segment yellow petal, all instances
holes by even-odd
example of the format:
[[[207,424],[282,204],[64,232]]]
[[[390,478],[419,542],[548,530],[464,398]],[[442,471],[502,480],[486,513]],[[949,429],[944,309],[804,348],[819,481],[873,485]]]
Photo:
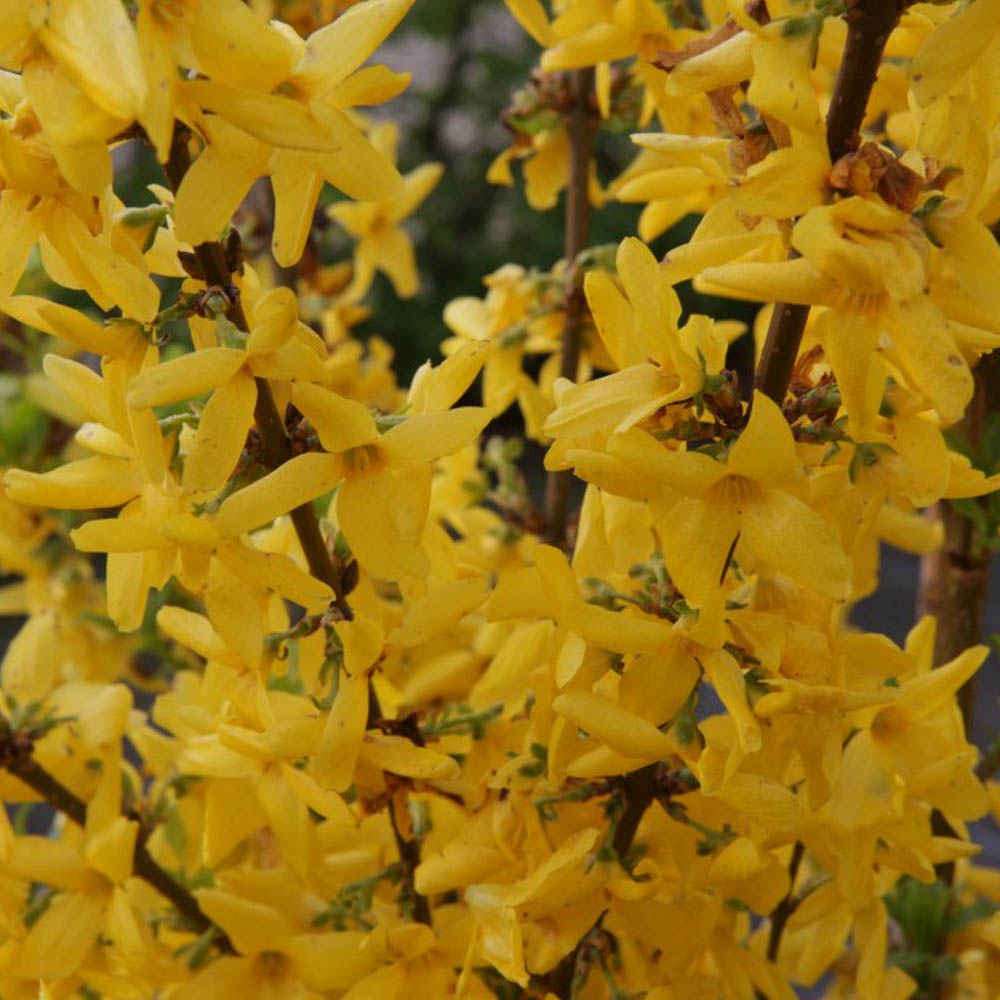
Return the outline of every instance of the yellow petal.
[[[317,152],[329,152],[339,150],[338,140],[321,121],[311,115],[305,106],[297,100],[275,94],[260,94],[238,89],[219,82],[206,80],[190,80],[183,83],[182,88],[189,97],[203,108],[220,116],[266,144],[278,147]]]
[[[427,594],[410,605],[401,623],[392,635],[393,644],[410,647],[419,645],[449,629],[468,613],[478,608],[486,601],[488,594],[486,580],[482,577],[458,579],[433,588]]]
[[[567,604],[558,617],[561,623],[592,645],[609,650],[625,653],[640,653],[661,650],[673,637],[673,629],[666,622],[648,617],[611,611],[576,599]]]
[[[262,552],[236,541],[231,541],[227,544],[218,546],[215,550],[215,556],[229,571],[248,585],[262,589],[272,589],[311,612],[318,612],[326,609],[333,598],[333,593],[329,585],[313,577],[298,566],[290,557],[280,553]]]
[[[187,493],[219,490],[228,480],[243,450],[248,432],[253,424],[253,414],[257,399],[256,387],[253,378],[239,369],[230,380],[217,388],[203,409],[194,438],[184,463],[181,488]]]
[[[139,823],[119,815],[108,827],[89,837],[85,849],[85,856],[88,863],[114,883],[120,884],[132,875],[133,859]]]
[[[633,427],[625,433],[612,435],[607,442],[610,454],[636,469],[641,470],[643,474],[684,495],[697,497],[703,495],[726,475],[726,467],[706,455],[693,451],[675,451],[663,445],[647,432]]]
[[[489,411],[482,407],[462,407],[440,413],[423,414],[411,417],[387,431],[381,442],[382,449],[389,463],[397,468],[418,465],[452,454],[473,442],[490,419]]]
[[[280,849],[283,861],[298,879],[304,880],[309,867],[311,842],[313,826],[306,804],[296,796],[278,768],[271,766],[264,769],[256,786],[256,796],[268,818],[268,823]],[[268,950],[274,950],[275,941]]]
[[[398,580],[405,576],[424,577],[429,569],[429,560],[419,542],[429,513],[431,471],[429,466],[411,468],[400,474],[384,471],[357,478],[346,479],[339,488],[336,499],[337,520],[362,568],[377,578]]]
[[[0,193],[0,282],[0,295],[7,296],[12,294],[23,272],[30,254],[42,232],[44,210],[42,201],[28,210],[33,198],[31,194],[7,188]]]
[[[128,405],[136,408],[166,405],[194,397],[219,386],[231,379],[247,358],[244,351],[225,347],[216,347],[183,355],[146,369],[131,380],[126,397]]]
[[[779,407],[759,390],[755,389],[748,423],[729,452],[727,467],[730,474],[746,476],[766,486],[788,485],[803,475],[803,465],[796,452],[794,439],[789,425]]]
[[[654,760],[669,755],[673,750],[673,744],[668,737],[646,720],[590,691],[575,690],[560,694],[552,701],[554,710],[615,751],[627,757],[644,760]]]
[[[253,667],[258,665],[262,654],[264,635],[264,624],[262,620],[260,604],[231,574],[228,579],[211,582],[205,590],[203,597],[207,614],[214,628],[223,639],[229,648],[238,654],[243,663]]]
[[[124,9],[112,0],[80,0],[80,2],[53,4],[47,25],[39,31],[39,38],[51,54],[64,65],[91,99],[109,114],[128,120],[137,116],[145,94],[146,85],[135,31]]]
[[[396,72],[383,65],[369,65],[357,70],[327,95],[326,102],[336,108],[343,109],[358,106],[370,106],[383,103],[399,95],[412,81],[412,72]]]
[[[343,793],[353,782],[355,768],[367,722],[369,707],[368,677],[364,674],[341,676],[334,703],[326,720],[321,738],[314,757],[314,772],[321,785]]]
[[[980,5],[973,4],[957,10],[954,15],[936,27],[913,59],[910,73],[914,93],[920,105],[926,106],[942,96],[963,77],[976,62],[995,36],[1000,7],[995,0],[988,0]]]
[[[350,197],[361,201],[378,202],[399,194],[404,183],[395,166],[358,128],[344,112],[324,104],[313,105],[313,114],[322,124],[335,143],[330,152],[313,155],[311,162],[323,178]]]
[[[332,23],[309,35],[304,56],[296,67],[291,82],[314,97],[322,97],[339,84],[351,73],[364,63],[399,23],[412,5],[413,0],[370,0],[350,8]]]
[[[548,47],[552,41],[552,37],[547,15],[544,8],[539,0],[504,0],[511,13],[525,31],[543,48]]]
[[[934,303],[924,296],[917,296],[899,304],[891,315],[891,334],[894,346],[893,354],[898,360],[907,379],[917,391],[921,392],[938,412],[946,425],[960,420],[973,395],[973,379],[967,363],[958,349],[946,319]]]
[[[3,475],[7,495],[11,500],[29,505],[81,510],[120,506],[137,496],[142,486],[141,472],[137,464],[131,461],[103,456],[94,456],[65,464],[47,473],[38,474],[12,468]]]
[[[625,430],[681,393],[680,381],[673,372],[663,370],[657,365],[644,363],[633,365],[620,371],[568,389],[563,394],[556,409],[550,414],[544,425],[546,434],[554,437],[571,436],[584,436],[599,430]]]
[[[169,636],[206,659],[228,660],[231,656],[231,652],[208,619],[202,615],[180,607],[165,605],[157,612],[156,623]]]
[[[762,112],[769,114],[795,129],[825,137],[824,126],[810,78],[810,74],[815,60],[814,37],[807,32],[799,35],[763,35],[756,40],[753,49],[754,70],[746,99]],[[774,25],[774,29],[781,31],[783,25]]]
[[[484,884],[470,886],[465,893],[464,900],[479,925],[480,936],[479,951],[485,961],[494,967],[506,979],[527,987],[530,978],[524,964],[523,943],[521,929],[514,909],[505,902],[503,895],[503,886]]]
[[[337,932],[298,934],[288,943],[285,952],[291,960],[297,975],[312,989],[324,991],[335,990],[347,990],[366,976],[376,964],[377,956],[374,950],[361,947],[368,935],[360,931],[341,931]]]
[[[280,32],[271,27],[240,0],[215,0],[197,7],[193,23],[189,29],[194,53],[201,67],[208,76],[241,88],[269,93],[289,75],[294,59],[293,48]]]
[[[850,592],[851,566],[836,529],[803,502],[780,490],[769,490],[764,497],[747,504],[741,517],[741,528],[746,544],[763,562],[836,601],[846,600]]]
[[[353,676],[364,674],[376,661],[382,652],[385,640],[384,631],[378,622],[363,615],[357,615],[351,620],[336,622],[334,628],[343,647],[344,665],[349,674]]]
[[[771,263],[761,262],[738,262],[705,269],[701,275],[704,284],[726,295],[762,302],[777,301],[798,304],[825,304],[831,300],[836,290],[835,284],[821,273],[804,257],[791,260]]]
[[[87,522],[71,532],[73,543],[81,551],[86,552],[127,553],[165,547],[168,543],[161,531],[161,525],[151,520],[142,519],[96,518]]]
[[[204,127],[208,143],[185,174],[175,196],[174,213],[177,238],[193,245],[217,240],[254,182],[266,172],[270,149],[265,143],[221,118],[210,117]]]
[[[219,530],[225,535],[234,537],[261,525],[270,523],[275,518],[330,491],[341,478],[340,467],[334,456],[316,452],[308,452],[293,458],[262,478],[227,498],[219,508],[217,520]]]
[[[360,756],[367,764],[404,776],[428,780],[457,778],[462,768],[454,758],[424,747],[419,747],[404,737],[370,732],[365,734],[361,747]]]
[[[31,928],[22,944],[18,969],[22,976],[52,980],[72,976],[82,965],[87,955],[96,944],[101,931],[106,902],[101,894],[78,892],[58,895]]]
[[[727,557],[740,530],[740,522],[734,511],[726,506],[711,505],[695,499],[684,499],[664,510],[654,510],[656,526],[660,536],[668,571],[689,604],[700,608],[718,592]]]
[[[224,890],[213,888],[194,890],[200,908],[206,916],[225,931],[240,954],[251,956],[267,951],[281,950],[291,937],[291,928],[286,918],[274,908],[233,894]]]
[[[312,156],[285,150],[275,150],[271,160],[271,181],[275,204],[274,223],[271,246],[275,260],[281,267],[291,267],[301,258],[312,227],[316,205],[324,181]]]
[[[685,60],[670,70],[667,85],[668,94],[678,96],[693,95],[721,87],[734,85],[753,78],[753,45],[755,38],[750,32],[742,31],[713,48]]]
[[[292,402],[306,417],[316,430],[324,449],[332,454],[336,454],[377,441],[379,436],[374,420],[367,406],[310,383],[295,383],[292,387]]]
[[[202,862],[209,867],[214,867],[225,859],[244,840],[267,823],[267,817],[256,798],[252,780],[214,778],[205,783],[205,809],[201,848]]]
[[[753,753],[761,748],[761,734],[759,725],[748,704],[744,678],[739,666],[734,657],[725,650],[716,650],[703,660],[703,664],[707,674],[720,699],[735,723],[741,749],[746,753]]]

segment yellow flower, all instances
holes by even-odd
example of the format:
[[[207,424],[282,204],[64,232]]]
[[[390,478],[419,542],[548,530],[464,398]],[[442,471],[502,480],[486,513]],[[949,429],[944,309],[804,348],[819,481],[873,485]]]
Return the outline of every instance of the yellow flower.
[[[207,16],[204,50],[197,53],[200,62],[206,60],[209,77],[179,83],[180,96],[210,113],[198,123],[207,145],[184,178],[177,193],[176,216],[179,239],[195,244],[215,239],[256,179],[267,174],[271,179],[276,206],[272,251],[279,264],[290,267],[301,255],[322,184],[325,180],[355,199],[376,200],[398,196],[402,182],[394,166],[364,135],[346,111],[359,103],[378,104],[396,95],[408,82],[408,76],[398,77],[379,65],[359,68],[404,16],[414,0],[366,0],[304,40],[264,24],[241,3],[229,0],[217,7],[221,17]],[[198,9],[216,12],[216,6],[201,4]],[[244,45],[233,47],[233,39],[244,39]]]
[[[851,197],[832,205],[813,208],[796,223],[791,242],[802,257],[775,263],[740,262],[707,269],[703,277],[712,287],[753,299],[831,306],[820,331],[847,410],[858,431],[866,430],[877,411],[887,373],[886,359],[948,424],[958,420],[972,394],[972,378],[964,352],[976,354],[993,346],[996,336],[995,321],[982,310],[981,328],[949,318],[956,311],[950,300],[935,298],[933,247],[910,216],[877,200]]]
[[[725,465],[697,452],[670,451],[638,429],[610,438],[610,452],[660,486],[681,495],[682,499],[653,505],[654,516],[669,571],[687,602],[702,609],[706,624],[718,621],[722,611],[723,591],[719,588],[729,559],[745,551],[757,561],[834,600],[844,601],[849,593],[850,565],[834,528],[797,496],[804,471],[788,424],[776,405],[757,391],[754,396],[749,423],[730,450]],[[569,451],[566,459],[572,463],[575,452]]]
[[[319,931],[297,927],[288,916],[276,907],[222,888],[196,889],[198,905],[207,916],[227,933],[236,948],[237,956],[226,956],[208,964],[174,993],[181,1000],[193,1000],[210,994],[224,1000],[240,1000],[252,996],[286,997],[316,995],[313,991],[347,991],[371,971],[376,959],[372,952],[361,947],[366,934],[357,930]]]
[[[488,420],[488,412],[475,406],[408,416],[381,434],[368,408],[315,385],[295,383],[291,399],[316,430],[326,453],[310,455],[318,482],[340,483],[335,502],[337,520],[361,566],[375,577],[391,580],[425,576],[430,565],[421,540],[429,509],[432,471],[430,463],[471,443]],[[242,501],[239,494],[222,504],[219,521],[240,532],[271,520],[267,505],[256,502],[257,495],[263,496],[272,477],[282,475],[280,469],[251,488]],[[292,490],[302,488],[293,476],[282,476]]]
[[[389,276],[398,295],[402,298],[414,297],[418,289],[418,277],[412,242],[399,224],[413,213],[439,181],[444,171],[443,164],[427,162],[404,176],[402,190],[398,193],[387,192],[387,197],[357,203],[339,202],[327,207],[327,215],[336,221],[357,241],[354,252],[354,276],[343,296],[349,303],[361,299],[370,287],[376,270],[382,270]],[[391,163],[395,163],[398,134],[395,123],[383,123],[373,127],[370,139],[374,147]]]
[[[616,256],[618,277],[625,295],[607,273],[597,270],[587,272],[585,290],[598,332],[619,372],[581,385],[565,387],[545,425],[546,434],[556,438],[585,436],[596,431],[625,431],[669,403],[700,393],[706,375],[718,373],[725,361],[726,338],[707,317],[695,316],[679,329],[680,302],[648,248],[634,237],[621,242]]]
[[[140,247],[132,240],[118,215],[121,205],[110,190],[110,162],[105,176],[90,183],[69,172],[59,161],[49,133],[44,131],[35,110],[22,100],[0,124],[0,296],[11,296],[24,270],[31,251],[40,243],[56,282],[85,290],[105,312],[118,305],[126,316],[148,323],[159,308],[160,293],[151,278]],[[84,152],[84,163],[102,164],[100,153],[87,148]],[[103,138],[98,149],[108,156]]]

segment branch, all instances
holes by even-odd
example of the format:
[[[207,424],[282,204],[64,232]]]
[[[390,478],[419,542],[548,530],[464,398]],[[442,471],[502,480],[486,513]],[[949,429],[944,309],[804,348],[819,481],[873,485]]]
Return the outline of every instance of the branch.
[[[632,846],[636,832],[643,816],[655,797],[657,789],[657,777],[660,765],[654,762],[624,776],[621,785],[624,801],[624,808],[613,831],[612,846],[622,866]],[[544,977],[544,987],[562,1000],[568,1000],[572,997],[582,954],[593,931],[599,927],[604,915],[600,915],[593,926],[584,934],[571,952],[563,958],[555,968]]]
[[[948,662],[970,647],[982,641],[989,587],[990,550],[981,543],[980,533],[975,524],[945,500],[936,505],[935,513],[944,530],[944,545],[921,559],[918,615],[931,614],[937,618],[933,661],[936,665]],[[974,371],[975,389],[970,405],[962,421],[954,427],[974,453],[979,450],[988,414],[1000,408],[1000,355],[990,354],[981,358]],[[971,733],[974,715],[975,690],[973,677],[958,693],[967,735]]]
[[[826,120],[828,149],[832,163],[853,150],[859,142],[859,132],[888,37],[898,18],[900,8],[897,0],[855,0],[847,14],[848,33],[843,57],[839,70]],[[789,383],[810,309],[808,305],[777,303],[773,312],[754,385],[781,407]]]
[[[787,921],[799,904],[799,899],[793,895],[796,877],[804,855],[804,846],[802,841],[796,841],[793,848],[788,867],[789,881],[788,893],[777,905],[771,915],[771,924],[766,953],[766,957],[771,963],[776,962],[780,949],[781,940]]]
[[[334,590],[336,605],[345,619],[353,618],[340,575],[333,563],[312,504],[305,504],[291,511],[291,518],[312,575],[328,584]],[[256,378],[257,400],[254,417],[263,445],[265,463],[274,469],[290,459],[292,455],[284,424],[278,411],[267,379]],[[410,841],[402,836],[394,809],[390,802],[389,815],[407,887],[413,902],[414,919],[431,926],[430,903],[415,890],[415,870],[420,861],[418,840]],[[216,285],[225,288],[231,285],[232,277],[221,242],[198,244],[194,249],[206,286]],[[176,126],[170,154],[165,170],[172,188],[176,193],[191,163],[188,142],[190,134],[184,126]],[[227,318],[242,331],[249,332],[249,326],[240,301],[236,297],[226,312]],[[369,711],[368,728],[372,728],[384,716],[373,686],[369,681]]]
[[[590,215],[589,184],[594,132],[591,104],[594,90],[594,69],[588,68],[571,71],[566,76],[572,100],[566,119],[566,126],[570,140],[570,173],[565,206],[565,252],[570,284],[566,300],[561,348],[560,375],[573,381],[577,379],[584,322],[587,308],[583,290],[582,276],[575,261],[588,244]],[[546,484],[545,509],[546,537],[551,544],[561,546],[565,544],[569,496],[572,474],[571,470],[549,471]]]
[[[291,511],[290,516],[312,575],[328,584],[334,592],[336,606],[346,620],[352,617],[341,578],[334,565],[321,531],[315,511],[311,504],[305,504]],[[293,457],[282,417],[279,413],[268,380],[257,377],[255,381],[257,393],[254,419],[262,442],[264,462],[273,470]],[[231,287],[232,275],[222,244],[218,241],[199,244],[194,249],[206,286]],[[192,162],[188,146],[190,132],[185,126],[179,125],[175,128],[170,155],[164,171],[175,194]],[[249,325],[239,298],[234,298],[225,315],[240,331],[249,332]]]
[[[32,740],[23,733],[8,733],[0,747],[0,765],[38,793],[43,800],[79,826],[85,827],[87,804],[39,765],[31,755],[33,748]],[[192,894],[154,860],[146,845],[148,831],[140,830],[133,855],[133,872],[164,896],[200,935],[212,929],[215,935],[215,942],[223,953],[236,954],[235,949],[225,932],[206,917]]]

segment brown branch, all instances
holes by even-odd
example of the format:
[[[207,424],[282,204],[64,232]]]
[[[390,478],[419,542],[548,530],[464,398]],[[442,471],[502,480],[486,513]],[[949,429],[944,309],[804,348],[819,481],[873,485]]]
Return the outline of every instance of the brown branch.
[[[657,778],[660,771],[660,763],[652,763],[624,776],[621,780],[621,792],[624,802],[624,808],[615,826],[612,838],[612,846],[622,866],[631,848],[641,819],[655,798],[657,790]],[[572,996],[582,954],[592,933],[599,928],[605,914],[601,914],[595,923],[581,938],[573,950],[560,961],[555,968],[540,979],[546,990],[563,1000],[568,1000]]]
[[[900,13],[899,0],[855,0],[847,13],[848,35],[826,120],[828,149],[832,164],[856,148],[869,97],[876,78],[885,45]],[[773,311],[754,386],[782,406],[810,309],[808,305],[777,303]]]
[[[39,765],[31,755],[32,742],[18,733],[7,735],[0,758],[3,767],[39,794],[44,801],[82,828],[86,822],[86,803]],[[223,953],[236,954],[235,949],[225,932],[205,916],[193,895],[152,858],[146,845],[148,831],[140,829],[133,856],[133,872],[164,896],[199,934],[214,930],[216,944]]]
[[[769,962],[776,963],[779,954],[782,937],[788,920],[801,903],[801,898],[794,894],[795,882],[804,854],[804,844],[800,841],[795,841],[788,866],[789,888],[785,897],[779,902],[770,915],[770,927],[766,952],[766,957]],[[764,992],[755,988],[755,1000],[765,1000]]]
[[[933,663],[937,665],[948,662],[970,647],[982,641],[988,595],[991,550],[982,544],[974,523],[945,501],[935,507],[935,515],[944,528],[944,545],[921,559],[917,615],[931,614],[937,618]],[[983,357],[974,370],[975,390],[969,407],[962,421],[954,428],[975,452],[979,448],[988,413],[1000,410],[1000,355],[990,354]],[[975,690],[973,677],[959,692],[959,701],[967,734],[971,732],[974,716]]]
[[[333,563],[313,507],[307,503],[291,511],[290,516],[312,575],[329,585],[334,592],[336,605],[345,619],[352,617],[341,578]],[[279,413],[268,380],[259,377],[255,379],[257,395],[254,417],[262,444],[264,461],[270,468],[276,468],[293,457],[283,420]],[[194,250],[206,286],[231,287],[232,275],[223,246],[219,241],[198,244]],[[164,170],[174,192],[178,190],[191,162],[188,146],[190,131],[180,124],[175,129],[169,158]],[[249,325],[239,298],[234,296],[225,315],[240,331],[249,332]]]
[[[804,855],[804,844],[800,841],[796,841],[788,864],[789,884],[788,893],[777,905],[771,915],[771,923],[766,954],[766,958],[772,963],[776,961],[779,954],[781,940],[787,921],[799,904],[799,899],[794,894],[795,883],[799,868]]]
[[[588,245],[590,216],[589,185],[594,129],[593,113],[594,73],[593,67],[569,72],[566,76],[571,95],[571,106],[565,120],[570,140],[570,173],[565,205],[565,255],[570,282],[566,300],[561,349],[560,375],[573,381],[577,379],[581,347],[582,335],[587,309],[583,288],[582,274],[577,266],[577,257]],[[552,545],[563,546],[566,541],[568,508],[572,473],[569,469],[549,472],[546,483],[545,510],[546,538]]]
[[[334,590],[336,605],[345,619],[352,617],[341,578],[333,563],[312,504],[304,504],[290,512],[293,525],[313,576],[327,583]],[[277,468],[292,457],[288,436],[267,380],[256,377],[257,395],[255,421],[262,443],[265,464]],[[420,922],[431,925],[429,901],[415,890],[415,870],[420,861],[418,840],[406,840],[401,832],[394,809],[390,802],[389,815],[409,894],[413,903],[414,918]],[[194,249],[206,285],[226,288],[231,285],[232,277],[223,246],[220,242],[198,244]],[[165,170],[172,188],[176,193],[191,163],[188,141],[191,135],[185,127],[178,125],[175,129],[171,151]],[[239,330],[250,331],[240,300],[234,297],[225,315]],[[369,729],[384,717],[374,687],[369,683]]]
[[[932,659],[935,666],[948,662],[970,647],[982,641],[988,595],[991,550],[981,544],[974,523],[944,500],[934,507],[934,515],[944,528],[944,544],[921,559],[917,608],[917,615],[931,614],[938,620]],[[1000,356],[990,354],[982,358],[974,371],[975,389],[969,408],[956,428],[973,450],[977,449],[984,429],[987,414],[1000,408]],[[971,734],[975,705],[975,680],[973,676],[957,693],[967,735]],[[991,746],[975,770],[977,777],[983,781],[992,774],[1000,760],[997,744]],[[959,835],[941,811],[933,810],[931,817],[931,829],[936,836],[955,837]],[[953,886],[956,872],[954,861],[935,864],[936,876],[946,885]]]

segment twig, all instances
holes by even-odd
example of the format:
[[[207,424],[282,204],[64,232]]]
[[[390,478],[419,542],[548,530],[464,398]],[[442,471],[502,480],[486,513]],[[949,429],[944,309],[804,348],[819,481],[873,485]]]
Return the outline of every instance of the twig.
[[[312,575],[329,585],[334,592],[336,606],[346,620],[352,617],[341,578],[334,565],[325,541],[314,509],[311,504],[304,504],[290,512],[291,519]],[[259,377],[255,379],[257,394],[254,418],[262,444],[264,461],[270,468],[276,468],[291,458],[292,454],[285,427],[267,380]],[[230,287],[232,276],[222,243],[215,241],[197,245],[194,249],[206,286]],[[191,163],[188,145],[190,134],[186,127],[178,125],[175,129],[169,159],[164,168],[172,188],[177,191]],[[249,332],[249,325],[241,303],[236,297],[226,311],[226,316],[240,331]]]
[[[804,844],[800,841],[795,841],[788,866],[789,888],[787,893],[770,914],[770,927],[766,952],[766,957],[769,962],[776,963],[779,954],[782,937],[788,920],[800,904],[801,898],[794,894],[796,877],[804,855]],[[755,997],[759,1000],[765,1000],[765,996],[761,990],[755,988]]]
[[[86,823],[86,803],[39,765],[31,755],[32,742],[18,740],[18,733],[8,735],[0,758],[4,767],[41,796],[43,800],[81,827]],[[236,954],[235,949],[225,932],[211,921],[201,910],[195,897],[158,864],[149,852],[145,842],[148,831],[141,831],[136,843],[133,859],[133,872],[164,896],[199,934],[214,930],[216,944],[223,953]]]
[[[353,618],[341,578],[333,563],[312,504],[305,504],[291,511],[291,519],[312,574],[329,585],[334,592],[337,607],[345,619]],[[254,417],[263,447],[264,462],[275,469],[292,457],[288,437],[268,382],[256,377],[257,401]],[[390,803],[389,814],[407,886],[412,899],[415,920],[431,925],[431,915],[427,899],[415,891],[415,873],[419,860],[419,841],[410,841],[403,837],[393,808]],[[230,286],[232,277],[223,246],[218,242],[198,244],[194,249],[206,285]],[[188,147],[189,132],[181,125],[175,128],[170,156],[164,170],[175,193],[191,163]],[[234,299],[226,313],[227,318],[242,331],[249,331],[249,326],[239,299]],[[369,729],[384,717],[373,686],[369,683]]]
[[[899,3],[895,0],[855,0],[847,13],[848,35],[826,120],[828,149],[832,164],[854,149],[887,40],[899,16]],[[808,305],[776,303],[773,312],[754,385],[781,407],[789,383],[810,309]]]
[[[592,104],[594,88],[594,69],[587,68],[568,72],[567,77],[572,99],[565,123],[570,139],[570,173],[565,206],[565,253],[570,283],[566,301],[561,349],[560,375],[573,381],[577,379],[583,327],[587,309],[583,289],[582,276],[576,263],[578,257],[588,244],[590,215],[589,184],[594,129]],[[549,471],[546,483],[545,510],[546,536],[551,545],[565,545],[570,487],[573,473],[569,470]]]
[[[617,824],[612,843],[618,858],[623,862],[631,847],[641,819],[654,799],[656,788],[656,778],[659,765],[654,763],[627,774],[623,780],[624,810]]]
[[[799,900],[794,894],[795,880],[804,855],[804,846],[802,841],[796,841],[788,864],[789,884],[788,893],[777,905],[771,915],[771,923],[766,954],[768,961],[775,962],[778,957],[782,937],[787,921],[799,904]]]
[[[624,776],[621,787],[624,800],[624,808],[617,822],[612,839],[612,845],[619,860],[622,865],[631,848],[641,819],[655,798],[660,764],[654,762]],[[602,913],[593,926],[580,940],[572,952],[565,956],[555,968],[544,977],[544,987],[562,1000],[568,1000],[572,997],[581,956],[593,931],[600,927],[604,914]]]

